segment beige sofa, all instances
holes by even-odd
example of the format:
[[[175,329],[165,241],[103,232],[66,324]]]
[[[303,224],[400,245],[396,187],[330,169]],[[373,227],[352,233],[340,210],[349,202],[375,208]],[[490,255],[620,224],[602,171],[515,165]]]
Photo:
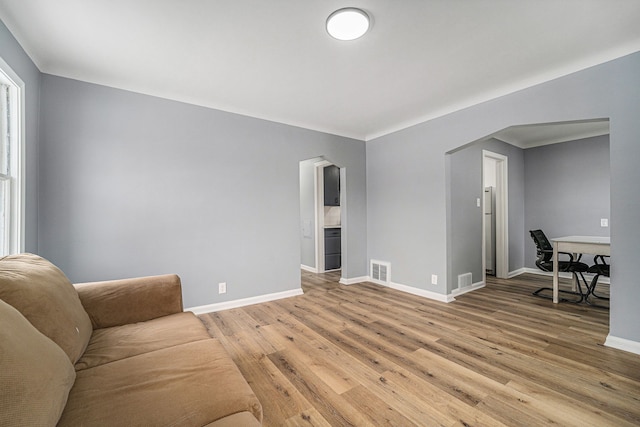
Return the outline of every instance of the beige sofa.
[[[32,254],[22,254],[0,258],[0,426],[178,426],[260,426],[262,422],[262,407],[247,382],[217,339],[211,338],[203,324],[191,312],[183,312],[180,278],[171,275],[72,285],[63,273],[47,260]]]

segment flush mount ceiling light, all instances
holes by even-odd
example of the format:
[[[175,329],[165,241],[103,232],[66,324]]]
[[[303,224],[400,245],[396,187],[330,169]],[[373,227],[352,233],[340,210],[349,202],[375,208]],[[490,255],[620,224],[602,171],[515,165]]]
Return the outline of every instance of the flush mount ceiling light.
[[[370,19],[368,14],[361,9],[353,8],[345,8],[334,11],[328,18],[326,22],[326,28],[328,33],[336,39],[345,41],[354,40],[364,35],[370,29]]]

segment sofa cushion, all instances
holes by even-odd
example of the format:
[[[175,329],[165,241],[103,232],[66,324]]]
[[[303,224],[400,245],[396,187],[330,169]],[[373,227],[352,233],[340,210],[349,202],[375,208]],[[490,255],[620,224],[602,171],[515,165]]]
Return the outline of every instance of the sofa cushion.
[[[67,356],[61,348],[40,332],[18,311],[10,305],[0,300],[0,426],[46,426],[55,425],[59,419],[67,400],[68,394],[74,382],[75,372]]]
[[[87,283],[74,284],[82,304],[90,318],[94,329],[106,328],[144,321],[183,312],[181,284],[180,278],[174,274],[165,274],[166,275],[140,277]]]
[[[184,312],[143,322],[114,327],[95,330],[84,353],[75,366],[76,370],[81,370],[133,356],[190,342],[211,338],[201,321],[192,312]]]
[[[89,340],[92,330],[91,321],[82,306],[76,291],[62,271],[45,259],[33,254],[19,254],[0,258],[0,298],[17,309],[41,332],[60,346],[69,357],[72,363],[76,362],[83,352]]]
[[[78,371],[76,379],[58,426],[97,425],[119,426],[182,425],[202,426],[235,413],[250,411],[258,421],[262,422],[262,407],[242,375],[221,344],[216,339],[207,339],[151,352]]]

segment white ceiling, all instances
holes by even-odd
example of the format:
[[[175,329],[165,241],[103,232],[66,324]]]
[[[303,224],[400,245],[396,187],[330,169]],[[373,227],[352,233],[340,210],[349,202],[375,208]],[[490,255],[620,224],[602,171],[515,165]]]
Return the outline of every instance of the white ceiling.
[[[271,0],[0,0],[0,17],[42,72],[129,90],[350,137],[366,140],[502,95],[640,50],[640,0],[378,0],[324,1]],[[374,17],[372,31],[356,41],[340,42],[329,36],[323,27],[330,12],[345,6],[361,7]]]

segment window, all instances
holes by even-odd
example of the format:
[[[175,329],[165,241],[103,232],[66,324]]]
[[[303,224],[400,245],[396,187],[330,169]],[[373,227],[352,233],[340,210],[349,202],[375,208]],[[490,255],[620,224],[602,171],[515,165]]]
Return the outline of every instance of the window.
[[[22,127],[23,105],[22,98],[24,84],[0,58],[0,256],[23,251],[23,231],[22,227],[23,201],[22,163],[23,159],[23,137],[24,133]]]

